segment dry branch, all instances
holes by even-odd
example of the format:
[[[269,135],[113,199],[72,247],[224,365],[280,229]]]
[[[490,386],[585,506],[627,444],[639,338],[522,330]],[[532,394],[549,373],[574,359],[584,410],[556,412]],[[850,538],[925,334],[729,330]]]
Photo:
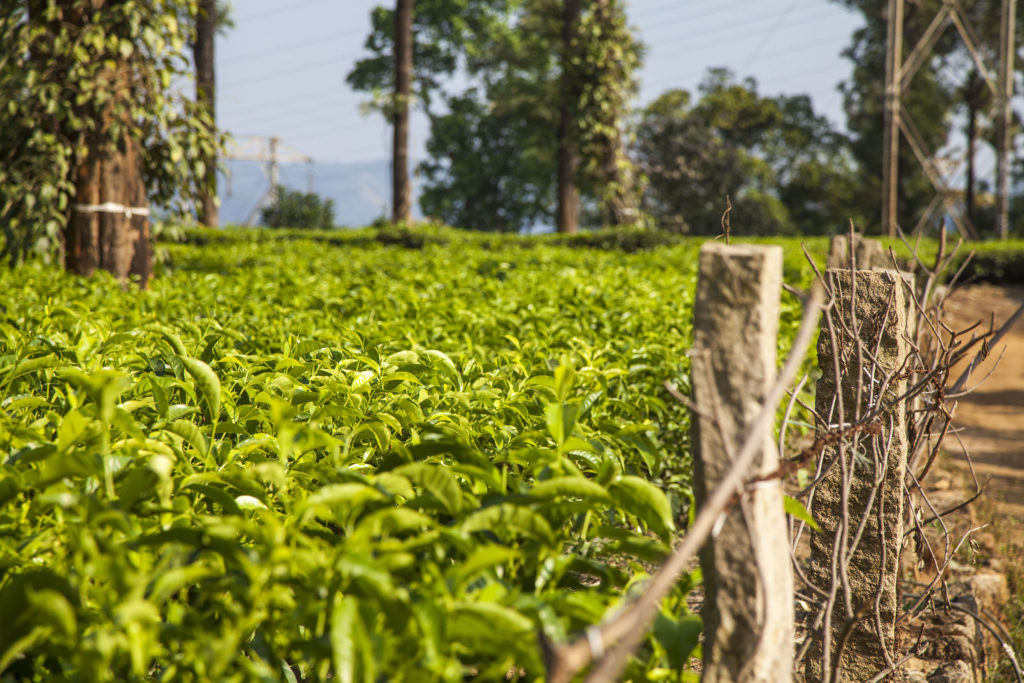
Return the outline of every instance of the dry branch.
[[[771,428],[777,405],[800,368],[806,349],[813,338],[823,300],[823,290],[815,285],[805,301],[803,318],[790,353],[775,383],[767,395],[762,408],[747,434],[732,466],[720,483],[711,493],[682,541],[652,579],[642,594],[628,606],[600,625],[589,630],[587,635],[567,644],[557,644],[542,638],[547,667],[547,682],[552,683],[565,683],[595,660],[600,660],[586,681],[594,683],[618,680],[630,656],[642,641],[656,616],[661,601],[671,591],[697,551],[709,537],[725,510],[736,501],[767,432]]]

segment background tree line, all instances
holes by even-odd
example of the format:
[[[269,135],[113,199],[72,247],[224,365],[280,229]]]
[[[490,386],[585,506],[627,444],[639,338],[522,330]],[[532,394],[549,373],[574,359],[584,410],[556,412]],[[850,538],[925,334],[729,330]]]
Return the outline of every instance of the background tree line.
[[[543,223],[571,233],[580,225],[648,224],[682,233],[715,234],[728,196],[733,220],[747,234],[832,233],[853,222],[869,230],[877,229],[881,190],[886,4],[864,0],[832,0],[861,13],[865,21],[844,51],[854,67],[841,88],[849,133],[837,129],[802,96],[764,97],[754,81],[720,69],[710,69],[695,93],[670,89],[638,112],[631,107],[644,52],[619,0],[418,0],[409,4],[412,88],[407,99],[426,112],[431,125],[426,158],[417,168],[423,179],[421,210],[455,226],[479,230],[521,231]],[[902,105],[916,123],[930,151],[960,158],[965,169],[957,203],[985,235],[993,221],[990,183],[976,171],[981,146],[995,149],[994,124],[984,116],[993,96],[962,42],[948,25]],[[373,93],[375,106],[393,116],[395,11],[378,6],[365,46],[369,54],[347,76],[352,87]],[[904,141],[900,151],[900,217],[912,224],[935,195],[931,184]],[[1000,0],[978,0],[965,9],[985,57],[994,58],[998,48]],[[904,28],[906,45],[916,44],[943,0],[924,0],[908,5]],[[960,139],[975,141],[951,148]]]
[[[623,0],[397,0],[394,9],[379,7],[373,13],[366,55],[347,76],[351,87],[372,93],[374,106],[393,121],[395,130],[395,221],[409,221],[407,124],[410,106],[422,108],[432,124],[426,157],[417,168],[423,180],[422,211],[461,228],[515,232],[546,224],[571,233],[581,226],[645,224],[682,233],[715,234],[728,196],[733,224],[745,234],[827,233],[842,229],[850,218],[870,232],[877,226],[880,194],[886,18],[884,2],[832,0],[861,13],[864,19],[845,51],[854,68],[842,86],[847,132],[838,130],[802,96],[763,96],[753,80],[711,68],[695,92],[669,90],[639,111],[633,108],[644,47],[628,23]],[[124,0],[25,0],[0,6],[0,101],[5,103],[0,128],[0,225],[3,254],[14,262],[35,251],[62,253],[66,268],[86,274],[98,267],[145,282],[150,270],[148,209],[152,207],[195,214],[203,224],[217,225],[213,168],[221,139],[214,125],[213,33],[227,24],[215,0],[162,0],[145,4]],[[965,163],[956,205],[985,235],[992,223],[992,189],[977,160],[995,144],[986,76],[948,26],[903,101],[930,153],[944,152]],[[934,194],[929,181],[904,143],[900,151],[900,215],[906,224],[922,213]],[[997,52],[1000,0],[975,0],[963,7],[984,58]],[[904,29],[908,46],[923,36],[942,0],[922,0],[908,4]],[[195,98],[171,89],[172,79],[195,74]],[[1024,201],[1019,192],[1013,197],[1014,216],[1020,216]]]

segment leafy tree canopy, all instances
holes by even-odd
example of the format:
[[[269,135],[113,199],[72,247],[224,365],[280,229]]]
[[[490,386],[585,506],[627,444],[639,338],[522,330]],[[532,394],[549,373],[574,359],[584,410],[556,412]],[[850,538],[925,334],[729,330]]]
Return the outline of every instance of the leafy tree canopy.
[[[276,189],[274,202],[261,210],[261,224],[273,228],[294,228],[327,229],[335,228],[333,199],[325,199],[314,193],[304,193],[279,185]]]
[[[425,180],[420,204],[425,214],[437,216],[449,224],[486,230],[515,231],[549,219],[554,210],[555,154],[559,93],[566,77],[574,94],[572,134],[582,154],[577,183],[587,204],[598,208],[630,203],[626,195],[635,191],[629,160],[621,151],[629,98],[635,93],[634,75],[643,51],[626,22],[621,0],[590,3],[582,14],[570,55],[562,54],[562,5],[558,0],[418,0],[414,14],[413,93],[431,120],[430,157],[419,166]],[[371,56],[358,62],[347,81],[357,89],[374,93],[374,105],[388,114],[388,95],[393,79],[394,11],[380,7],[373,12],[373,29],[365,45]],[[454,89],[451,76],[460,68],[468,86]]]
[[[462,60],[471,67],[482,41],[504,29],[503,17],[516,0],[416,0],[413,16],[413,95],[423,106],[428,114],[432,114],[432,104],[447,78],[453,75]],[[373,93],[372,106],[387,113],[394,88],[394,47],[395,13],[392,8],[376,7],[371,14],[371,31],[363,44],[369,55],[359,61],[345,79],[355,90]]]
[[[685,90],[669,90],[644,109],[639,122],[634,153],[649,185],[642,206],[659,226],[678,232],[709,235],[721,232],[721,219],[729,197],[732,207],[729,220],[737,233],[756,235],[835,232],[849,218],[859,218],[852,212],[852,166],[845,138],[833,129],[825,118],[814,113],[807,96],[767,98],[760,95],[752,78],[739,81],[726,69],[712,69],[699,86],[697,101]]]

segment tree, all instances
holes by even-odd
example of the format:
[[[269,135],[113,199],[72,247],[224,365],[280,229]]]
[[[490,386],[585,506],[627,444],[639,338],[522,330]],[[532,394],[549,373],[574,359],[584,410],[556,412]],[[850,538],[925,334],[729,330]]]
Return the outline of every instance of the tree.
[[[627,118],[632,114],[631,99],[637,95],[638,85],[635,74],[641,65],[644,48],[627,25],[625,12],[620,0],[598,0],[595,10],[584,24],[585,36],[582,42],[589,47],[587,60],[589,76],[584,89],[584,102],[593,100],[595,106],[584,109],[589,119],[581,122],[585,142],[593,151],[585,150],[583,156],[590,161],[591,167],[585,174],[595,185],[594,192],[599,194],[603,224],[622,225],[636,223],[638,219],[639,188],[632,162],[626,152]]]
[[[775,97],[774,101],[780,112],[779,124],[767,130],[756,148],[773,170],[772,187],[777,188],[777,196],[787,212],[795,231],[801,234],[830,234],[846,232],[850,219],[858,226],[862,226],[875,217],[876,207],[864,207],[858,204],[856,170],[848,137],[834,128],[827,118],[815,113],[809,97],[805,95]]]
[[[727,71],[711,71],[700,86],[701,99],[693,105],[689,93],[681,90],[669,91],[653,102],[644,112],[638,127],[636,148],[640,166],[650,182],[644,207],[658,223],[674,231],[697,234],[716,234],[721,231],[720,221],[728,196],[733,206],[731,218],[734,225],[741,225],[744,234],[770,234],[782,232],[788,227],[788,217],[776,198],[761,191],[772,169],[750,152],[769,128],[780,122],[780,113],[771,101],[758,97],[753,79],[735,84]]]
[[[485,41],[503,24],[509,0],[416,0],[412,21],[411,99],[432,119],[435,115],[434,106],[436,98],[441,95],[445,80],[454,74],[461,58],[466,61],[471,71],[477,49],[474,43]],[[369,55],[359,60],[345,78],[347,83],[356,90],[371,93],[373,98],[370,107],[390,117],[395,85],[395,43],[396,11],[377,6],[371,13],[371,31],[363,44]]]
[[[721,218],[728,201],[732,206],[730,221],[737,233],[759,235],[832,232],[844,225],[851,214],[853,191],[847,141],[831,128],[827,120],[814,113],[807,96],[770,98],[759,96],[754,79],[737,82],[727,69],[711,69],[699,87],[700,98],[695,104],[689,92],[671,89],[645,108],[638,126],[635,153],[640,168],[649,181],[642,208],[663,228],[677,232],[708,235],[721,233]]]
[[[370,54],[357,62],[345,79],[354,89],[372,93],[374,98],[371,107],[380,111],[392,122],[394,135],[393,176],[393,220],[408,222],[411,218],[411,190],[408,177],[408,118],[411,105],[415,100],[432,119],[435,115],[431,106],[441,87],[441,80],[455,72],[459,56],[467,53],[464,41],[481,31],[485,34],[492,6],[503,7],[505,0],[418,0],[413,13],[412,0],[396,0],[395,11],[378,6],[371,14],[371,31],[364,44]],[[403,39],[396,41],[396,35]]]
[[[604,223],[619,223],[633,220],[636,188],[623,141],[629,98],[635,91],[634,75],[642,50],[626,23],[620,0],[601,0],[583,5],[570,44],[576,58],[563,62],[565,18],[563,0],[419,0],[414,21],[414,94],[431,121],[430,158],[421,165],[426,181],[421,203],[425,212],[462,226],[505,230],[551,220],[557,213],[558,148],[576,150],[575,167],[571,189],[589,205],[599,205]],[[392,43],[385,20],[392,15],[379,9],[373,15],[374,30],[365,43],[375,56],[359,62],[347,79],[354,87],[380,94],[390,85],[388,72],[380,67]],[[514,156],[503,160],[488,154],[486,173],[502,174],[482,179],[480,152],[497,144]],[[445,81],[461,63],[468,85],[460,92],[445,90]],[[567,83],[573,92],[566,120],[561,95]],[[466,215],[470,206],[487,209],[485,214]],[[559,139],[560,121],[568,127]],[[486,133],[501,139],[475,138]],[[513,190],[530,194],[509,196]]]
[[[393,159],[392,164],[393,180],[392,184],[393,202],[392,220],[396,223],[411,224],[411,188],[408,167],[408,134],[411,87],[410,83],[412,68],[412,24],[413,0],[397,0],[395,16],[395,80],[393,122]]]
[[[217,0],[199,0],[198,14],[196,21],[196,36],[193,45],[193,57],[196,75],[196,101],[205,106],[211,122],[216,123],[216,86],[214,53],[215,49],[215,37],[221,16]],[[203,160],[206,166],[205,187],[198,199],[198,223],[213,228],[219,227],[219,210],[216,199],[217,195],[217,162],[216,155],[212,155]]]
[[[200,193],[206,168],[202,160],[219,144],[208,116],[200,107],[171,93],[171,79],[187,72],[183,52],[192,25],[178,22],[179,15],[195,17],[195,2],[163,0],[147,3],[113,0],[32,0],[0,4],[0,37],[6,49],[0,59],[0,99],[5,105],[0,133],[0,218],[4,233],[3,252],[15,263],[35,249],[62,248],[65,268],[86,275],[98,268],[107,269],[123,280],[134,274],[145,287],[150,271],[148,204],[182,210],[186,201]]]
[[[559,114],[556,139],[557,151],[557,200],[555,223],[557,231],[570,234],[578,232],[579,208],[579,192],[577,184],[577,172],[579,164],[579,150],[574,128],[576,109],[580,96],[580,78],[574,73],[580,61],[578,54],[579,47],[578,32],[581,10],[581,0],[563,0],[561,35],[561,73],[559,95]]]
[[[629,160],[624,151],[624,120],[627,115],[629,99],[636,91],[635,71],[640,65],[643,49],[627,25],[620,0],[596,0],[583,5],[580,0],[563,0],[561,23],[560,104],[557,128],[557,201],[555,221],[558,231],[572,233],[578,230],[581,193],[596,198],[604,224],[623,224],[635,221],[636,196]]]
[[[551,180],[551,154],[531,143],[533,133],[531,119],[506,107],[495,108],[474,88],[465,93],[448,98],[449,113],[435,119],[427,147],[429,157],[419,167],[424,179],[424,188],[420,201],[425,214],[439,217],[449,224],[486,231],[520,232],[531,227],[549,213],[553,201]]]
[[[428,158],[418,166],[424,178],[421,206],[426,214],[439,216],[451,225],[487,231],[520,231],[552,218],[555,200],[556,155],[552,131],[558,116],[558,55],[550,49],[561,22],[556,12],[520,9],[501,20],[490,21],[487,33],[480,33],[464,48],[471,85],[465,92],[441,96],[449,112],[432,117],[431,134],[427,144]],[[558,7],[549,2],[547,10]]]
[[[267,227],[274,228],[291,228],[330,229],[334,228],[334,209],[333,200],[325,199],[314,193],[304,193],[278,185],[273,194],[275,202],[261,210],[260,223]]]

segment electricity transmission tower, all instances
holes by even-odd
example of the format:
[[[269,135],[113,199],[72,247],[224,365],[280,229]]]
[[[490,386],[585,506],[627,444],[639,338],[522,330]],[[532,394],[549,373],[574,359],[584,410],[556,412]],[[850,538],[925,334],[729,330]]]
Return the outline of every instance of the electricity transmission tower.
[[[898,220],[899,147],[902,134],[936,191],[936,195],[916,224],[914,232],[919,231],[938,211],[945,211],[963,237],[976,238],[977,232],[970,219],[956,209],[950,178],[960,164],[944,169],[926,146],[914,123],[902,107],[902,101],[915,74],[931,55],[932,50],[949,23],[953,24],[987,86],[994,95],[994,102],[988,113],[988,120],[998,120],[996,186],[997,209],[995,231],[999,239],[1006,239],[1008,230],[1009,184],[1009,156],[1012,146],[1012,107],[1015,42],[1016,0],[1002,0],[1000,41],[997,63],[993,64],[979,49],[981,44],[977,33],[962,10],[963,0],[944,0],[924,33],[905,59],[903,55],[903,24],[905,0],[888,0],[883,147],[882,230],[891,237],[895,236]],[[983,125],[975,135],[976,140],[986,131]]]
[[[248,216],[245,225],[252,225],[261,208],[275,203],[277,199],[277,190],[279,183],[279,163],[302,162],[308,164],[308,174],[307,178],[308,192],[312,193],[314,188],[313,159],[306,155],[282,143],[279,137],[247,136],[235,139],[235,146],[222,158],[239,161],[253,161],[262,163],[269,182],[268,187]],[[230,177],[228,193],[230,196]]]

